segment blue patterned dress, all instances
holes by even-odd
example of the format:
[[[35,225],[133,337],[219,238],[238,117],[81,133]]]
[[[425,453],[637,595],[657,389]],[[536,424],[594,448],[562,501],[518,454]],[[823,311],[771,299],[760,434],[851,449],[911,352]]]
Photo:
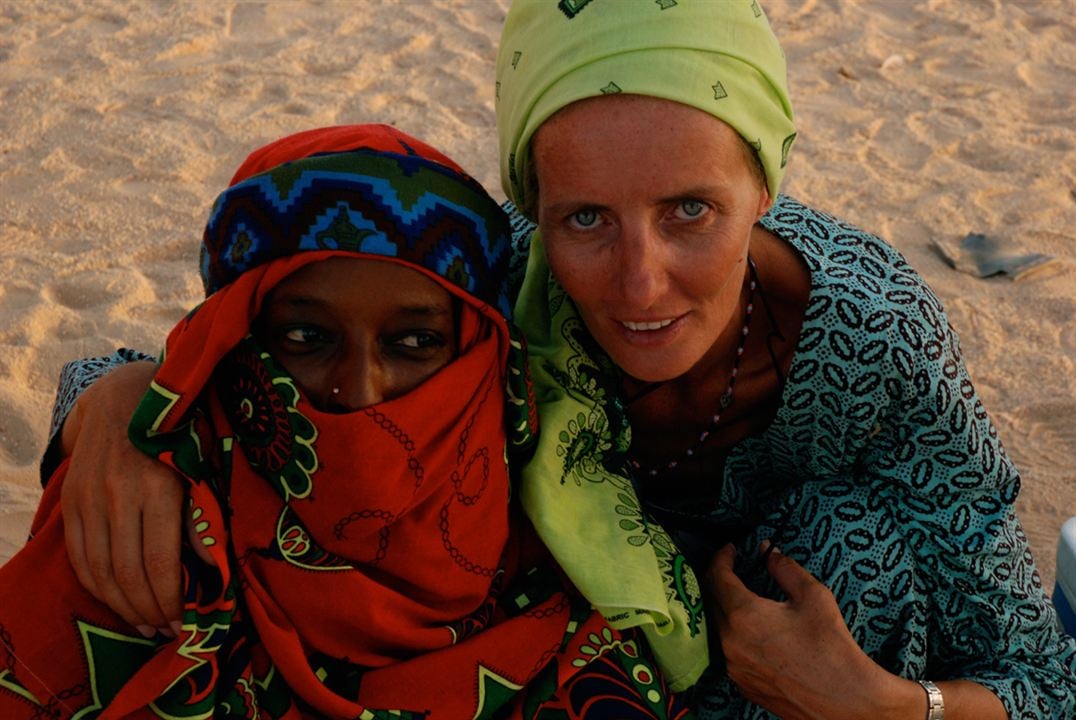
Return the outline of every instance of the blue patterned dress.
[[[907,679],[971,679],[997,693],[1013,719],[1076,719],[1076,641],[1061,633],[1013,507],[1021,482],[964,369],[957,340],[936,297],[895,249],[873,236],[782,196],[761,224],[798,250],[810,272],[812,287],[801,333],[776,416],[767,430],[734,446],[726,460],[720,496],[701,511],[697,496],[652,509],[685,548],[711,548],[717,534],[739,527],[737,572],[754,591],[778,599],[780,592],[753,558],[760,541],[771,538],[830,588],[856,641],[882,667]],[[758,719],[775,717],[743,698],[728,679],[718,656],[698,688],[700,717]],[[69,401],[106,367],[135,358],[126,353],[66,367],[59,397]],[[511,207],[517,253],[513,268],[521,273],[532,226]],[[70,406],[61,403],[54,432]]]
[[[812,287],[800,336],[776,418],[764,432],[735,445],[726,461],[721,498],[711,509],[709,523],[735,525],[750,517],[761,522],[737,543],[740,557],[755,556],[759,541],[771,538],[832,590],[855,639],[873,659],[892,673],[911,679],[971,679],[997,693],[1012,718],[1076,718],[1076,641],[1061,634],[1013,506],[1021,483],[962,363],[958,340],[935,296],[896,250],[878,238],[783,196],[761,223],[798,250],[810,272]],[[701,718],[769,718],[774,716],[743,699],[728,679],[718,661],[701,685]],[[742,561],[740,575],[754,590],[775,599],[782,596],[760,566]]]

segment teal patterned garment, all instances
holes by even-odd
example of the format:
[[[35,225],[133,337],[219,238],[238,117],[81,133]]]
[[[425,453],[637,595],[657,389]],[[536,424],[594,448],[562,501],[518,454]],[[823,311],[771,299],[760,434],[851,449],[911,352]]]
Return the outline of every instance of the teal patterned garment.
[[[1012,718],[1071,718],[1076,716],[1076,641],[1061,634],[1013,507],[1021,481],[974,389],[961,358],[959,343],[937,298],[897,251],[876,237],[783,197],[762,224],[799,250],[811,273],[812,292],[778,416],[763,435],[743,441],[731,454],[725,467],[724,500],[748,513],[752,497],[766,497],[764,525],[741,543],[742,551],[773,535],[782,548],[832,589],[855,639],[877,662],[890,671],[910,679],[971,679],[996,692]],[[763,718],[772,716],[743,700],[715,666],[702,702],[703,717]],[[747,579],[756,589],[776,598],[776,588],[758,573]],[[774,487],[776,480],[795,488],[785,494],[753,490],[757,485]]]
[[[1020,480],[967,376],[956,339],[936,298],[898,252],[877,238],[783,196],[761,222],[798,250],[811,272],[813,289],[779,413],[768,430],[735,446],[726,464],[720,501],[699,521],[698,498],[690,498],[689,521],[667,523],[681,547],[713,543],[705,528],[749,525],[738,545],[740,558],[753,556],[760,540],[771,538],[832,590],[857,643],[887,670],[911,679],[971,678],[995,691],[1013,719],[1076,718],[1076,641],[1060,633],[1013,507]],[[699,687],[700,715],[705,718],[771,719],[773,715],[743,699],[725,676],[718,657]],[[508,206],[512,217],[514,253],[510,265],[519,285],[533,225]],[[762,570],[744,562],[737,570],[753,590],[777,599],[781,595]]]

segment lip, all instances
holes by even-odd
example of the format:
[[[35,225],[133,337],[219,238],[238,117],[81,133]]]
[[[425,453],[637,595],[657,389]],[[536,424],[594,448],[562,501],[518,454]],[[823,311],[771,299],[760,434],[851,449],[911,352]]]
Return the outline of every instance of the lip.
[[[613,324],[617,329],[619,334],[627,344],[639,347],[653,347],[663,345],[673,341],[683,330],[687,315],[683,314],[671,318],[667,317],[650,320],[613,320]],[[653,329],[632,329],[626,326],[625,321],[637,325],[652,325],[660,323],[668,323]]]

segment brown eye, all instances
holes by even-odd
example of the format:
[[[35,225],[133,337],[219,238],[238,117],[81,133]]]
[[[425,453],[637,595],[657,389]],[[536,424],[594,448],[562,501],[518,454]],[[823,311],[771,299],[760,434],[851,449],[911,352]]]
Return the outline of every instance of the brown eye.
[[[392,344],[398,347],[409,349],[423,349],[444,347],[446,344],[444,340],[438,333],[427,331],[418,331],[397,336],[392,340]]]
[[[302,344],[309,344],[329,341],[327,334],[318,328],[310,326],[300,326],[287,329],[282,336],[284,340],[295,343]]]

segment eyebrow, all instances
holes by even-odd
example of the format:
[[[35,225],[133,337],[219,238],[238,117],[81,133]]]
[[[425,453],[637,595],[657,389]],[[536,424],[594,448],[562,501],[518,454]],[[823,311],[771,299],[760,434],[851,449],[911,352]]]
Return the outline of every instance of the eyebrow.
[[[444,307],[433,305],[416,305],[412,306],[402,306],[398,309],[407,314],[421,316],[427,316],[434,317],[448,315],[452,312],[451,307]]]
[[[658,203],[666,203],[680,200],[698,198],[709,198],[726,191],[726,186],[722,185],[701,185],[686,189],[673,195],[659,199]]]
[[[583,209],[592,209],[600,211],[608,210],[607,206],[582,200],[570,200],[551,205],[544,209],[548,212],[556,215],[560,215],[570,210],[575,211]]]

